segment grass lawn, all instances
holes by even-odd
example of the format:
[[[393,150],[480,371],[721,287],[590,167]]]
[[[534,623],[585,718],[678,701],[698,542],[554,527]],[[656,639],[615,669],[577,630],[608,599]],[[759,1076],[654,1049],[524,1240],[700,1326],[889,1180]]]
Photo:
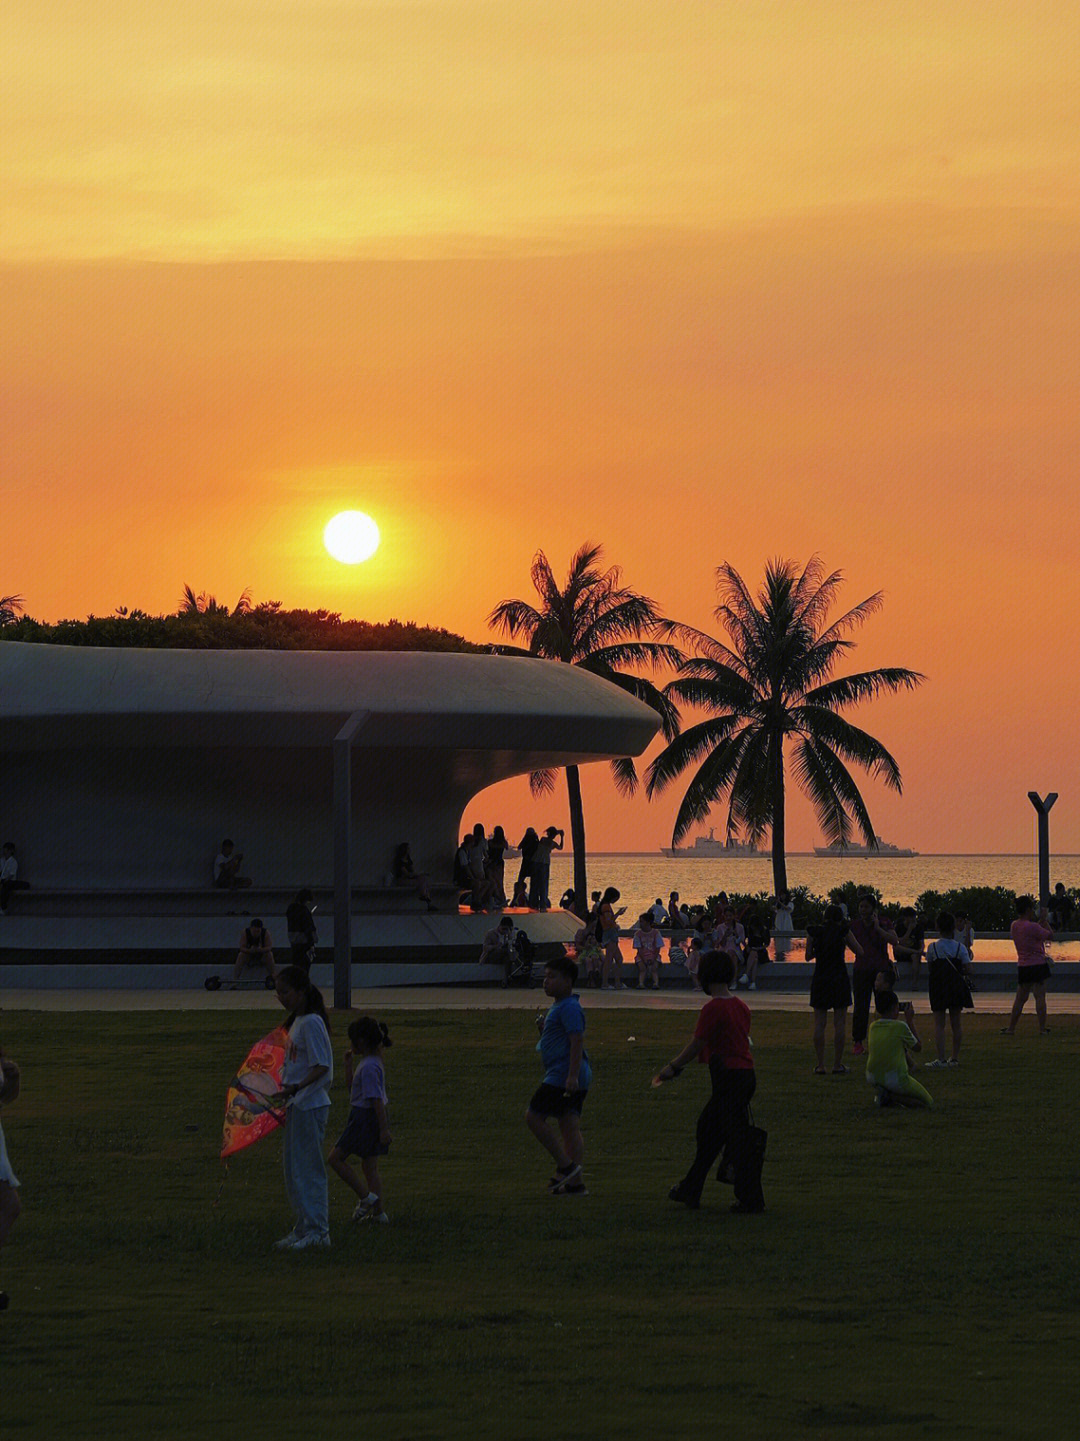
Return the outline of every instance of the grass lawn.
[[[1012,1042],[999,1036],[1000,1015],[970,1019],[960,1069],[918,1073],[939,1104],[933,1113],[876,1110],[863,1076],[814,1078],[808,1015],[766,1012],[756,1017],[757,1121],[769,1129],[765,1216],[729,1215],[730,1190],[710,1182],[701,1211],[688,1213],[665,1197],[688,1163],[708,1076],[696,1066],[659,1092],[647,1081],[689,1033],[692,1017],[646,1009],[591,1012],[587,1040],[596,1075],[585,1114],[588,1198],[548,1197],[549,1162],[523,1126],[524,1107],[540,1075],[530,1011],[386,1013],[395,1042],[387,1061],[394,1146],[383,1167],[391,1226],[351,1227],[352,1194],[331,1174],[332,1251],[289,1255],[270,1248],[289,1227],[276,1136],[233,1158],[221,1196],[220,1129],[226,1083],[249,1045],[281,1017],[267,1013],[3,1014],[0,1039],[23,1068],[24,1094],[3,1119],[25,1206],[0,1267],[13,1306],[0,1319],[0,1428],[6,1441],[22,1437],[339,1437],[698,1438],[704,1425],[737,1437],[1059,1437],[1078,1434],[1080,1223],[1077,1117],[1080,1018],[1054,1016],[1052,1036],[1039,1040],[1030,1014]],[[339,1072],[327,1143],[347,1118],[340,1061],[346,1022],[333,1020]]]

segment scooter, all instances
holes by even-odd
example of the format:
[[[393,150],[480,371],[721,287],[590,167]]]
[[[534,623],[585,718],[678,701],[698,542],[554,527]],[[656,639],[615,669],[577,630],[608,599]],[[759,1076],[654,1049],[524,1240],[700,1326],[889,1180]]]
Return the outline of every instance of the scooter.
[[[261,987],[267,990],[275,990],[275,984],[274,979],[264,972],[259,975],[248,977],[243,977],[238,980],[228,976],[214,975],[207,976],[204,981],[204,988],[209,991],[227,990],[232,991],[256,990]]]

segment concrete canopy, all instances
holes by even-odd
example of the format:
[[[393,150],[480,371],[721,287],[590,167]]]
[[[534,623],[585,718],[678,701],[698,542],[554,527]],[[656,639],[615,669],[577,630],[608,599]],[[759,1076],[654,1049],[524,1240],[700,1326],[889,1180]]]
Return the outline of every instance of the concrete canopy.
[[[659,726],[655,712],[615,687],[570,665],[522,658],[460,654],[100,649],[0,643],[0,830],[18,846],[23,870],[36,887],[96,889],[207,885],[220,839],[229,835],[245,855],[244,869],[262,886],[330,885],[334,867],[332,746],[349,719],[358,718],[351,768],[352,884],[381,886],[398,842],[409,840],[416,868],[448,881],[465,808],[477,791],[517,773],[642,753]],[[466,816],[492,826],[500,817]]]

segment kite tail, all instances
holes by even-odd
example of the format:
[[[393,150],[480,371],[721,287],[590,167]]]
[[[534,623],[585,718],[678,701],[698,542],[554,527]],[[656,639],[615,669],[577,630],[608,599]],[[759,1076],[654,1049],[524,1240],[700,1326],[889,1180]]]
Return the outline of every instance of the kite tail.
[[[217,1208],[227,1179],[229,1168],[229,1164],[227,1160],[224,1163],[224,1171],[223,1176],[213,1203],[213,1208]]]

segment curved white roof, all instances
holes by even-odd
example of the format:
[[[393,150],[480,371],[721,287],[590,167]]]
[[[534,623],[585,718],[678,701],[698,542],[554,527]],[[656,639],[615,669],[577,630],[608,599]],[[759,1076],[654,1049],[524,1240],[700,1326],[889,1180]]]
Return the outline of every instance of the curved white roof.
[[[237,717],[248,717],[267,744],[309,744],[331,739],[345,719],[360,710],[370,713],[364,743],[489,747],[527,744],[528,749],[638,755],[657,731],[656,713],[615,686],[572,665],[517,657],[416,652],[306,652],[251,650],[104,649],[7,642],[0,644],[0,748],[33,749],[46,744],[59,721],[71,742],[71,721],[78,718],[88,741],[103,724],[125,718],[126,740],[150,744],[159,732],[163,743],[215,744],[217,737],[234,736]]]

